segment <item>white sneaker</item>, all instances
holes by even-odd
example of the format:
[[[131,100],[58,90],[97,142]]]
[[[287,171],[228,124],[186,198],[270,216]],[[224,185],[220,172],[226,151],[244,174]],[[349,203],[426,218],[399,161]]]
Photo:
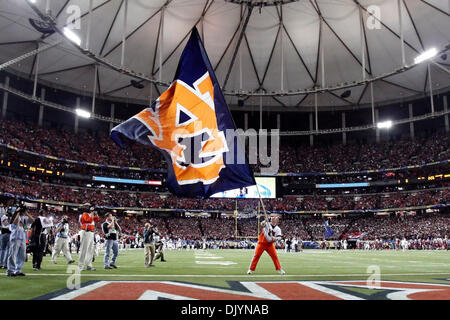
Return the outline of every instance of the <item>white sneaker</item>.
[[[286,272],[282,269],[278,270],[278,272],[282,275],[286,274]]]
[[[248,275],[249,273],[249,275],[253,273],[253,271],[249,269],[247,272]]]

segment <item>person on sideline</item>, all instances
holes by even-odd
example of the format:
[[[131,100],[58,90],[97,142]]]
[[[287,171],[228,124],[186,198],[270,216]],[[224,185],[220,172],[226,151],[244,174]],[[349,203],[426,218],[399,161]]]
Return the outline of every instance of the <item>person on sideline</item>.
[[[281,230],[278,226],[279,222],[279,216],[272,216],[268,224],[265,220],[260,224],[263,228],[259,236],[254,256],[247,274],[252,274],[255,270],[258,262],[263,252],[265,251],[269,254],[273,261],[276,270],[281,274],[285,274],[285,271],[281,267],[277,254],[275,247],[275,243],[277,240],[281,240]]]
[[[144,228],[144,237],[143,235],[144,241],[145,263],[146,268],[147,267],[153,267],[154,265],[153,263],[155,255],[154,233],[153,229],[150,224],[151,223],[145,223]]]
[[[52,263],[56,265],[56,258],[62,250],[63,255],[67,259],[67,263],[70,264],[76,262],[72,258],[69,248],[69,225],[67,216],[63,216],[61,222],[56,225],[56,236],[52,254]]]
[[[15,212],[11,218],[11,223],[9,227],[11,232],[10,237],[10,247],[8,257],[7,266],[7,270],[6,275],[9,277],[21,276],[25,276],[22,270],[26,257],[26,238],[27,238],[25,229],[29,224],[34,222],[34,218],[23,208],[19,207]]]
[[[110,213],[107,216],[106,221],[103,223],[102,228],[104,234],[104,238],[106,242],[105,245],[105,250],[106,248],[104,259],[104,268],[107,269],[117,268],[116,263],[117,258],[119,250],[118,245],[118,233],[121,229],[115,217]],[[110,255],[112,249],[113,255],[111,261],[109,261]]]
[[[5,208],[3,203],[0,203],[0,221],[1,225],[0,238],[0,268],[7,269],[7,261],[9,249],[10,237],[11,232],[9,228],[9,220],[6,209]]]
[[[98,215],[94,207],[91,207],[89,213],[85,212],[81,215],[80,220],[81,225],[80,240],[79,268],[82,272],[85,266],[87,271],[94,271],[96,270],[92,265],[94,253],[94,243],[95,223],[99,221]]]

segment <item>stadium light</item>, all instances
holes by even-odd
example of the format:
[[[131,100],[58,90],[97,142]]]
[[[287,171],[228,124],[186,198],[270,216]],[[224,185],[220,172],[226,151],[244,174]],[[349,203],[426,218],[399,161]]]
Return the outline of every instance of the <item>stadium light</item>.
[[[82,109],[76,109],[76,114],[81,117],[85,118],[89,118],[91,117],[91,113]]]
[[[35,4],[36,2],[36,0],[28,0],[30,3]]]
[[[378,122],[377,124],[377,128],[382,129],[387,129],[391,128],[393,124],[391,120],[386,120],[388,121]]]
[[[438,54],[438,52],[436,48],[432,48],[424,52],[415,58],[414,62],[416,63],[414,64],[418,64],[424,61],[432,58]]]
[[[79,46],[81,45],[81,40],[79,36],[73,32],[70,28],[66,27],[63,30],[64,35],[70,40]]]

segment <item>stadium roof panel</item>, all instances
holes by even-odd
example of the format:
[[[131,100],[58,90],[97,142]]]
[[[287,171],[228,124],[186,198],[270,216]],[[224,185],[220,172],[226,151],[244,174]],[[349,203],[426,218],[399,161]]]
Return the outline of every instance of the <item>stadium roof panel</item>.
[[[296,106],[303,96],[299,95],[284,99],[281,94],[319,87],[334,87],[376,77],[400,69],[403,62],[400,36],[403,31],[405,64],[413,66],[415,57],[433,46],[442,51],[449,43],[447,31],[450,27],[448,4],[441,1],[425,0],[400,1],[402,28],[400,28],[397,1],[360,0],[356,1],[319,0],[315,1],[295,1],[277,5],[265,6],[259,10],[251,10],[251,6],[220,0],[165,0],[151,1],[93,0],[91,15],[88,0],[50,1],[49,13],[61,31],[71,21],[79,22],[79,29],[73,30],[81,39],[81,47],[112,63],[142,74],[154,79],[169,83],[173,78],[182,49],[192,27],[197,25],[218,79],[228,93],[267,91],[277,95],[276,99],[264,99],[264,106]],[[52,42],[62,37],[57,33],[44,36],[32,27],[28,19],[41,19],[26,1],[6,0],[0,6],[3,12],[0,16],[0,59],[6,61],[36,48],[36,41]],[[43,80],[90,93],[93,89],[94,71],[89,65],[96,62],[66,41],[40,53],[39,73]],[[375,93],[375,102],[380,103],[400,97],[404,99],[430,89],[427,85],[427,62],[385,79],[389,84],[389,94]],[[152,96],[157,96],[154,86],[144,81],[144,88],[139,90],[130,85],[131,76],[102,67],[98,71],[103,96],[134,99],[138,102],[148,101],[152,87]],[[345,89],[319,95],[318,106],[341,106],[367,103],[369,90],[364,90],[365,84],[352,88],[352,96],[344,100],[339,96]],[[448,88],[450,84],[449,65],[439,55],[434,58],[432,70],[433,87],[437,89]],[[33,75],[31,58],[12,66],[13,71],[28,75]],[[46,1],[38,0],[34,4],[41,13],[46,13]],[[236,104],[237,98],[226,94],[229,104]],[[374,89],[387,86],[378,79]],[[124,33],[124,21],[125,11],[127,25]],[[125,35],[124,51],[121,38]],[[302,104],[309,104],[309,96]],[[158,69],[162,62],[162,72]]]

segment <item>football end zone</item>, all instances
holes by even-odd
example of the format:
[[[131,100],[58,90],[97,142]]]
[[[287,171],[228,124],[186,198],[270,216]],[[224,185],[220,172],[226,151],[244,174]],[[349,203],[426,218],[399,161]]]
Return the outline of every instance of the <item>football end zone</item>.
[[[37,300],[450,300],[450,284],[422,283],[416,282],[382,281],[375,283],[369,283],[365,280],[331,281],[227,281],[229,288],[224,288],[178,281],[122,281],[116,280],[101,281],[93,280],[83,284],[77,289],[64,289],[38,297]],[[448,281],[446,278],[440,281]]]

